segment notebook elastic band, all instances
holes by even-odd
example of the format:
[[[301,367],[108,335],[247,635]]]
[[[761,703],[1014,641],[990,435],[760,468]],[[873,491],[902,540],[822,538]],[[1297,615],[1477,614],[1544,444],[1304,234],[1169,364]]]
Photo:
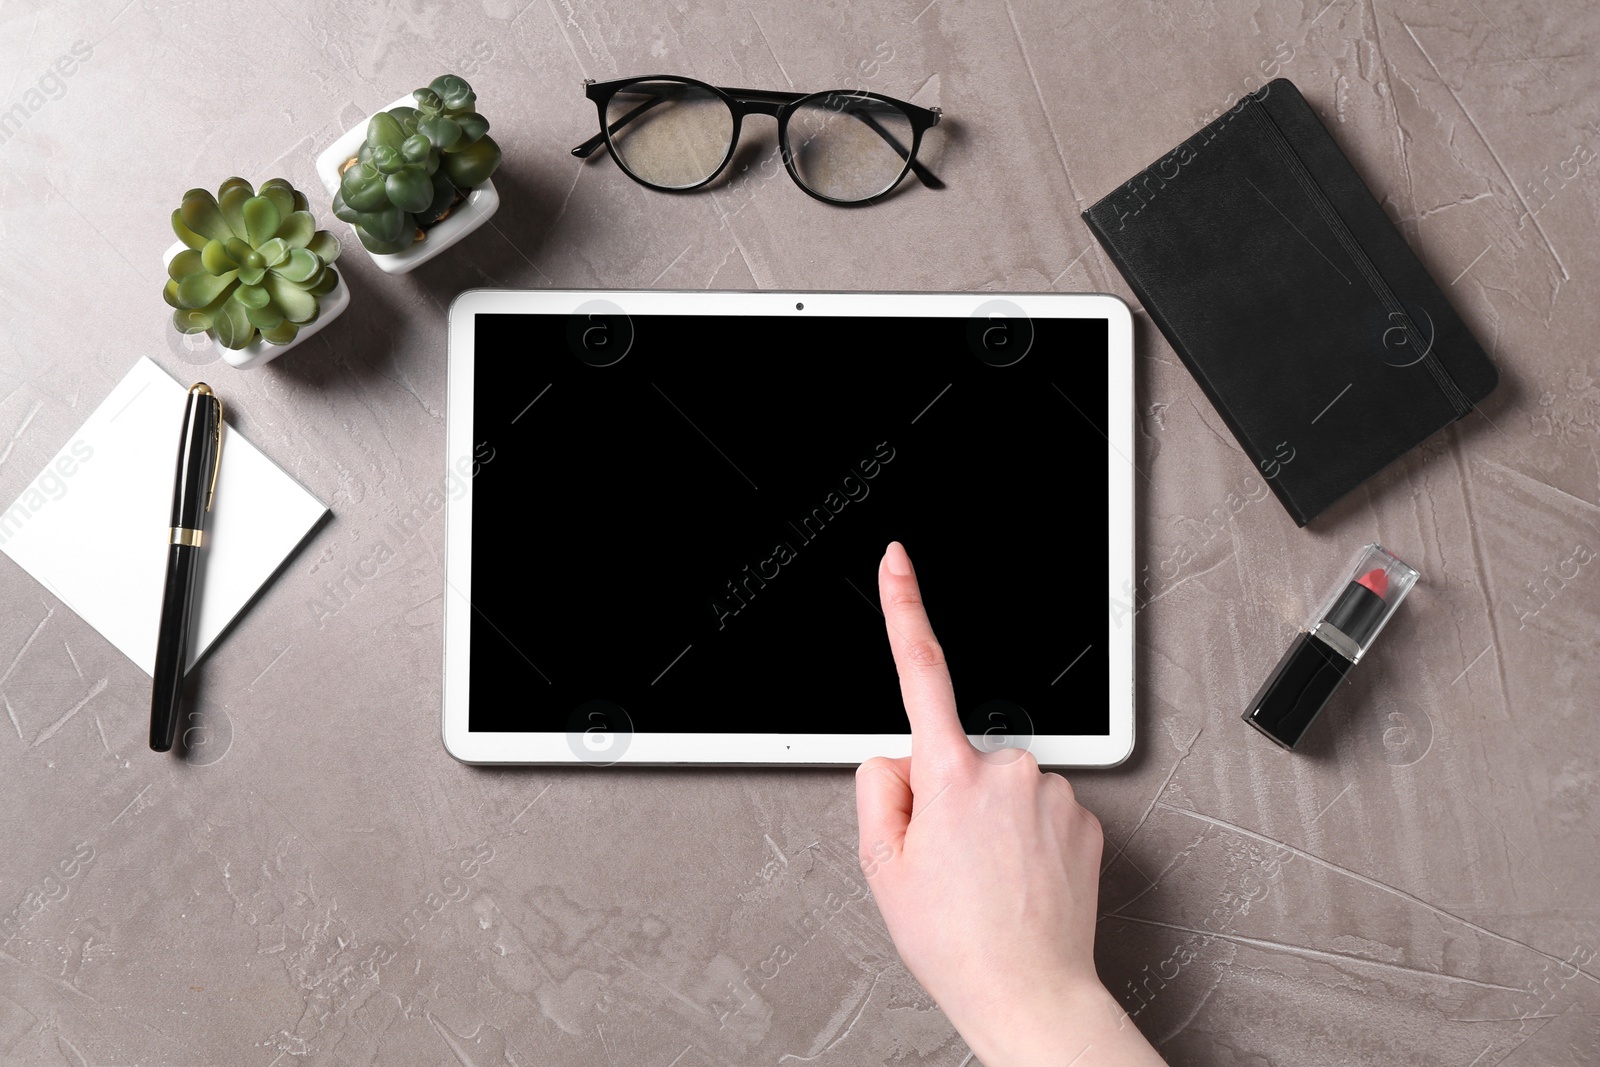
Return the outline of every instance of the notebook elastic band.
[[[1371,261],[1259,99],[1254,97],[1254,106],[1247,108],[1268,133],[1279,154],[1318,212],[1389,313],[1390,319],[1401,324],[1414,351],[1423,353],[1421,360],[1459,417],[1463,417],[1473,409],[1473,404],[1432,351],[1431,341],[1425,343],[1413,320]]]

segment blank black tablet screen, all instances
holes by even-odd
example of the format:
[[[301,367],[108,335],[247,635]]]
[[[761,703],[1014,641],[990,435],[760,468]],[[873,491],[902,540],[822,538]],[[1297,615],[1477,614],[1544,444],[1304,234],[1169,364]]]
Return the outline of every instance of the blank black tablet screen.
[[[1013,325],[1015,362],[980,355],[979,320],[788,317],[635,316],[630,320],[544,315],[480,315],[476,321],[470,730],[569,732],[575,711],[596,700],[623,708],[634,732],[898,734],[908,729],[877,598],[876,568],[889,540],[906,544],[949,666],[968,733],[1108,734],[1106,321],[1054,318]]]

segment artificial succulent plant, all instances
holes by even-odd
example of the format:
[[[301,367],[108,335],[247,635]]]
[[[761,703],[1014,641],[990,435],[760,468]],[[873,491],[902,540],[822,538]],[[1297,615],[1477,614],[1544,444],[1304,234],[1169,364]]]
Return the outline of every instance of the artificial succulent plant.
[[[405,250],[430,226],[443,219],[468,191],[488,179],[501,162],[501,149],[487,133],[490,123],[474,110],[476,99],[469,83],[455,75],[442,75],[412,94],[416,107],[399,107],[377,114],[370,120],[363,145],[342,171],[340,189],[333,201],[334,215],[353,226],[365,247],[376,254],[392,254]]]
[[[294,339],[300,327],[313,321],[319,313],[319,298],[332,292],[339,279],[330,265],[340,253],[340,243],[329,231],[317,230],[305,196],[283,178],[270,179],[256,192],[244,178],[234,177],[223,182],[216,196],[204,189],[190,189],[172,216],[172,228],[187,248],[171,260],[163,295],[174,311],[174,324],[181,333],[208,332],[217,343],[232,350],[247,347],[258,334],[268,343],[283,345]]]

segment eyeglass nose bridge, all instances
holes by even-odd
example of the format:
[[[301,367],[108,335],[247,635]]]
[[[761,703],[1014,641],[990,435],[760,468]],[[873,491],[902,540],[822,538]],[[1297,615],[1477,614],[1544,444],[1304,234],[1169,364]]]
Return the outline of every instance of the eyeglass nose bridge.
[[[752,100],[735,100],[736,111],[741,115],[760,114],[777,118],[784,104],[776,101]]]
[[[750,112],[775,116],[782,105],[794,103],[804,98],[805,94],[790,91],[738,88],[725,88],[718,91],[734,103],[736,107]]]

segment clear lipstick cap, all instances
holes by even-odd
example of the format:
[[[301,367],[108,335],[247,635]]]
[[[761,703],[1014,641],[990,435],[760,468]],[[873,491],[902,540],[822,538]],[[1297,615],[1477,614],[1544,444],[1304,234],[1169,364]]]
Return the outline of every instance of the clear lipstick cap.
[[[1357,662],[1371,645],[1420,577],[1418,571],[1395,556],[1375,541],[1366,545],[1358,552],[1344,584],[1332,593],[1307,629],[1323,637]]]

